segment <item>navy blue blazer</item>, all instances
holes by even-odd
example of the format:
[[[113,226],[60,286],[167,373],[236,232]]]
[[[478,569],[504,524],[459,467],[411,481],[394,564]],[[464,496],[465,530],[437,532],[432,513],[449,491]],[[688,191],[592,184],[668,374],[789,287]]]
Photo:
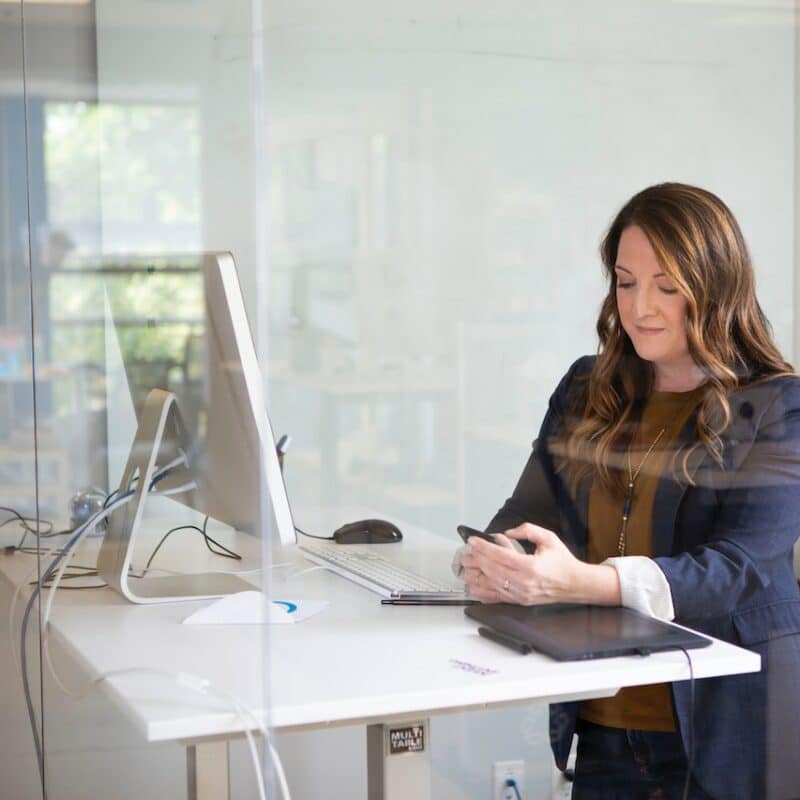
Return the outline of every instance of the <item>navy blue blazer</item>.
[[[761,673],[702,679],[695,684],[694,744],[694,777],[710,796],[723,800],[800,797],[800,594],[792,563],[793,547],[800,533],[800,378],[787,375],[737,390],[729,396],[733,420],[722,436],[724,470],[718,466],[703,447],[695,449],[688,465],[694,486],[667,474],[659,483],[653,507],[653,557],[670,585],[676,622],[759,653],[762,660]],[[556,472],[551,444],[559,438],[567,418],[595,360],[587,356],[574,363],[554,392],[533,451],[513,493],[488,526],[489,531],[505,530],[527,521],[556,531],[576,556],[585,559],[590,476],[570,492],[565,475]],[[550,706],[550,738],[557,765],[564,770],[575,729],[577,703],[563,703]],[[686,681],[671,684],[676,720],[686,747],[689,741],[690,683]],[[679,436],[679,444],[694,441],[694,415]]]

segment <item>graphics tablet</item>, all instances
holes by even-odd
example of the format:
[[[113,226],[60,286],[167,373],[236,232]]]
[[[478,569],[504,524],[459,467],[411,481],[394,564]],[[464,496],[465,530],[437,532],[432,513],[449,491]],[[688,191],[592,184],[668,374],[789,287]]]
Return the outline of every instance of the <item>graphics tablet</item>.
[[[584,660],[634,654],[643,655],[663,650],[700,648],[710,645],[711,639],[623,607],[560,604],[528,607],[508,604],[471,605],[465,609],[465,615],[488,627],[480,630],[481,634],[523,653],[536,650],[558,660]]]

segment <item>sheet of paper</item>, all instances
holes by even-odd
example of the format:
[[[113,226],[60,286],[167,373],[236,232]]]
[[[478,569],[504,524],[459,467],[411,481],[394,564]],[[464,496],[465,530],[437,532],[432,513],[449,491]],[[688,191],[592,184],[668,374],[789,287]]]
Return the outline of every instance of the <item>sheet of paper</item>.
[[[262,593],[258,591],[243,591],[222,598],[195,612],[184,620],[184,624],[205,624],[220,625],[243,624],[290,624],[302,621],[318,613],[330,604],[326,601],[313,601],[276,599],[267,604]]]

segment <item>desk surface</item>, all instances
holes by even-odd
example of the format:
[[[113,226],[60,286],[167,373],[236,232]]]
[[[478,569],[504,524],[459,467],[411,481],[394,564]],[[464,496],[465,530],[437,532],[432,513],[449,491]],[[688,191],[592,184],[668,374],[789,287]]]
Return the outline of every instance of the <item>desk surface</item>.
[[[480,637],[475,623],[465,618],[461,607],[382,607],[378,596],[320,568],[282,581],[279,577],[312,567],[294,548],[283,548],[273,560],[292,566],[273,568],[273,599],[329,600],[330,606],[318,615],[295,625],[249,626],[181,625],[182,619],[209,601],[134,607],[108,589],[59,593],[51,622],[51,635],[60,647],[55,659],[71,656],[88,677],[133,667],[199,675],[261,713],[268,726],[282,730],[370,721],[384,721],[530,700],[545,702],[612,695],[620,686],[689,679],[686,657],[680,652],[569,663],[557,662],[536,653],[524,657]],[[223,700],[201,695],[165,677],[140,673],[111,677],[102,684],[148,741],[183,740],[239,733],[243,726]],[[441,574],[447,574],[455,540],[436,536],[405,526],[405,540],[399,545],[378,545],[408,565],[436,563]],[[696,678],[756,671],[761,667],[758,655],[716,640],[711,646],[691,653]],[[216,558],[210,568],[200,540],[186,540],[180,549],[185,570],[226,569],[231,562]],[[19,554],[0,557],[0,573],[16,583],[33,562]],[[258,560],[258,540],[232,534],[222,540]],[[465,669],[466,665],[493,672],[483,674]]]

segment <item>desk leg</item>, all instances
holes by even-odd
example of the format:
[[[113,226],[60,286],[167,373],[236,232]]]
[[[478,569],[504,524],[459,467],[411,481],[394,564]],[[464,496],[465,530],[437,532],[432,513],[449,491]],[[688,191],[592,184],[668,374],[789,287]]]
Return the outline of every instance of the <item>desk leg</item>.
[[[368,725],[367,730],[367,768],[368,800],[430,800],[430,762],[429,723],[427,719],[408,723]]]
[[[230,796],[229,771],[229,758],[228,741],[221,740],[194,744],[187,746],[187,776],[188,800],[229,800]]]

